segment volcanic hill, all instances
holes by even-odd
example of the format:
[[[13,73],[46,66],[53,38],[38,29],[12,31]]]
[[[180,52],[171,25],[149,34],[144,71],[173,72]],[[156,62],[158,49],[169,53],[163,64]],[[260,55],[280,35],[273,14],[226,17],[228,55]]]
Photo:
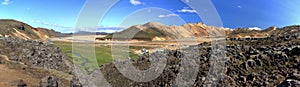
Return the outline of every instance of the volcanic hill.
[[[288,26],[281,28],[274,27],[270,27],[266,29],[258,30],[247,28],[241,28],[233,29],[218,27],[212,26],[208,26],[202,23],[195,23],[197,24],[190,23],[180,26],[170,25],[172,26],[162,24],[157,22],[151,22],[141,25],[135,25],[128,28],[120,32],[108,35],[104,38],[98,38],[98,40],[102,40],[106,39],[111,40],[112,38],[115,39],[124,40],[131,39],[128,37],[133,37],[131,38],[135,40],[152,41],[159,41],[174,40],[180,38],[189,38],[194,37],[198,38],[213,37],[217,37],[238,38],[262,38],[274,36],[281,36],[289,34],[300,34],[300,26],[298,25]],[[132,35],[135,34],[134,36],[130,36],[128,35]]]
[[[7,19],[0,19],[0,36],[4,37],[8,37],[19,38],[28,40],[39,39],[46,40],[44,39],[55,37],[61,35],[61,33],[55,31],[51,29],[51,30],[43,28],[35,28],[25,23],[19,21]]]
[[[223,28],[219,28],[210,26],[206,26],[206,25],[202,23],[192,24],[185,24],[181,26],[177,26],[173,25],[170,26],[166,25],[156,22],[151,22],[141,25],[136,25],[122,31],[109,35],[103,39],[113,39],[111,38],[117,39],[129,39],[126,37],[130,37],[127,35],[131,35],[135,33],[135,35],[131,38],[137,40],[157,41],[173,40],[181,38],[202,37],[207,37],[211,34],[210,33],[214,35],[215,36],[222,35],[220,36],[225,35],[222,31],[223,30],[227,31],[228,29]],[[113,36],[114,34],[114,38]]]

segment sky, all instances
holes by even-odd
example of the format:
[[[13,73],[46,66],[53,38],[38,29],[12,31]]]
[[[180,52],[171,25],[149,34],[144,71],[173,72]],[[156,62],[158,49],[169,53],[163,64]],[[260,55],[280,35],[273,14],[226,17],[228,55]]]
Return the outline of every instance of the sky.
[[[300,25],[300,4],[300,0],[287,0],[283,1],[279,0],[211,0],[218,13],[225,28],[246,28],[255,27],[263,29],[267,28],[271,26],[275,26],[282,27],[290,25]],[[141,24],[151,21],[161,22],[168,25],[181,25],[185,23],[195,23],[202,22],[201,18],[196,14],[197,11],[191,8],[180,0],[121,0],[113,6],[107,13],[104,17],[101,23],[98,24],[98,30],[104,32],[114,32],[120,29],[132,26],[132,25]],[[21,21],[33,26],[34,27],[42,27],[47,28],[66,33],[74,31],[75,25],[76,27],[77,19],[86,1],[86,0],[16,0],[0,0],[0,19],[13,19]],[[150,9],[154,12],[147,14]],[[188,0],[182,0],[185,1],[190,1]]]

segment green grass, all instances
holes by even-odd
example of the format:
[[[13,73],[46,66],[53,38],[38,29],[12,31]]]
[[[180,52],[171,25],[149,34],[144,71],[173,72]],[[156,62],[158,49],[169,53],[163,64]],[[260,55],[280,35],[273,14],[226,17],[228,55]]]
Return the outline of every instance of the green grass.
[[[111,47],[107,46],[96,46],[95,49],[95,54],[98,65],[106,64],[107,63],[111,63],[113,61],[111,53]],[[74,58],[72,54],[72,43],[70,42],[54,42],[55,45],[59,47],[62,51],[66,53],[67,56],[73,59]],[[132,58],[137,58],[138,56],[138,55],[131,52],[129,52],[129,57]],[[95,56],[92,54],[90,55],[80,55],[87,58],[92,58]],[[81,53],[88,54],[90,53],[84,53],[84,49],[82,52],[80,51],[76,51]],[[86,47],[82,47],[83,49]],[[131,48],[133,48],[132,46]]]
[[[111,47],[107,46],[97,46],[96,45],[95,50],[93,53],[93,50],[89,50],[87,49],[91,49],[91,46],[88,45],[90,44],[78,43],[82,45],[77,47],[76,48],[74,52],[76,52],[80,54],[80,56],[77,55],[79,54],[74,54],[73,56],[72,49],[72,43],[70,42],[54,42],[54,44],[60,48],[67,56],[71,58],[70,60],[76,60],[74,61],[70,61],[72,62],[80,66],[78,67],[85,72],[83,73],[90,73],[96,69],[100,66],[104,64],[110,63],[114,61],[113,60],[111,53]],[[137,58],[139,56],[136,54],[131,53],[133,52],[129,52],[129,57],[133,58]],[[85,64],[85,66],[84,67],[80,64]],[[96,62],[99,65],[95,65]],[[84,63],[87,61],[88,61],[88,63]],[[86,48],[87,50],[85,50]],[[94,53],[95,51],[95,55]],[[96,56],[96,60],[95,58]]]

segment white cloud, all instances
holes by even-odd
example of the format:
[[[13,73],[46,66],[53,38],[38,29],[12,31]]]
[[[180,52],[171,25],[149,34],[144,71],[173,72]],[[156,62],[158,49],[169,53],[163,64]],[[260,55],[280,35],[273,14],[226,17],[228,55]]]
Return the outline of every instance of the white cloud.
[[[174,14],[169,14],[165,15],[161,15],[157,16],[160,18],[171,17],[178,17],[180,15]]]
[[[180,10],[177,10],[177,12],[190,13],[196,13],[197,11],[192,9],[186,8],[186,7]]]
[[[143,4],[142,3],[142,2],[135,0],[130,0],[130,3],[136,6],[139,5]]]
[[[237,8],[242,8],[242,6],[237,6]]]
[[[9,0],[5,0],[0,4],[4,5],[8,5],[11,4],[11,1]]]
[[[263,30],[261,28],[257,27],[251,27],[253,28],[249,28],[249,30]]]

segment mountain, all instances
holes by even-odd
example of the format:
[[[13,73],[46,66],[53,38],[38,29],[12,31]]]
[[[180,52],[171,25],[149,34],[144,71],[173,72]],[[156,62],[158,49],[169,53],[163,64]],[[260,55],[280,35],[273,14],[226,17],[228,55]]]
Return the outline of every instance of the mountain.
[[[248,28],[242,28],[232,29],[216,27],[212,26],[208,26],[202,23],[195,23],[197,24],[190,23],[179,26],[172,25],[172,26],[165,25],[157,22],[151,22],[141,25],[136,25],[128,28],[124,30],[123,31],[108,35],[107,37],[101,39],[112,39],[114,34],[114,39],[126,39],[130,36],[127,35],[131,35],[135,33],[135,35],[131,39],[138,40],[155,41],[174,40],[177,38],[181,38],[202,37],[216,36],[215,37],[221,36],[225,36],[228,38],[261,38],[273,36],[281,36],[289,34],[296,34],[300,35],[299,33],[300,31],[300,26],[298,25],[289,26],[281,28],[273,27],[268,28],[266,29],[260,30]]]
[[[202,23],[192,24],[187,24],[180,26],[171,25],[171,26],[166,25],[156,22],[151,22],[141,25],[136,25],[124,30],[120,32],[115,33],[107,36],[105,39],[112,39],[113,34],[114,36],[114,38],[117,39],[126,39],[128,35],[133,35],[131,34],[136,33],[133,37],[132,39],[138,40],[159,41],[170,40],[174,40],[180,38],[202,37],[207,37],[211,34],[210,33],[214,35],[215,36],[219,36],[219,35],[223,36],[222,32],[219,30],[223,30],[228,31],[229,29],[213,27],[211,26],[206,26],[206,25]],[[207,30],[209,29],[210,31]]]
[[[228,32],[227,37],[234,38],[245,38],[249,37],[260,38],[273,36],[278,37],[278,36],[291,35],[296,35],[294,34],[300,35],[300,26],[298,25],[293,25],[291,26],[287,26],[282,28],[278,28],[274,26],[268,28],[263,30],[252,30],[248,28],[238,28],[234,30]]]
[[[5,37],[11,37],[24,39],[28,40],[29,39],[39,39],[46,40],[48,38],[54,37],[62,35],[60,32],[55,31],[51,29],[51,30],[43,28],[35,28],[27,24],[16,20],[4,19],[0,19],[0,36]]]
[[[73,34],[78,35],[107,35],[111,33],[101,32],[96,32],[82,31],[77,31],[79,32],[71,33],[64,33],[64,35],[75,35]]]

